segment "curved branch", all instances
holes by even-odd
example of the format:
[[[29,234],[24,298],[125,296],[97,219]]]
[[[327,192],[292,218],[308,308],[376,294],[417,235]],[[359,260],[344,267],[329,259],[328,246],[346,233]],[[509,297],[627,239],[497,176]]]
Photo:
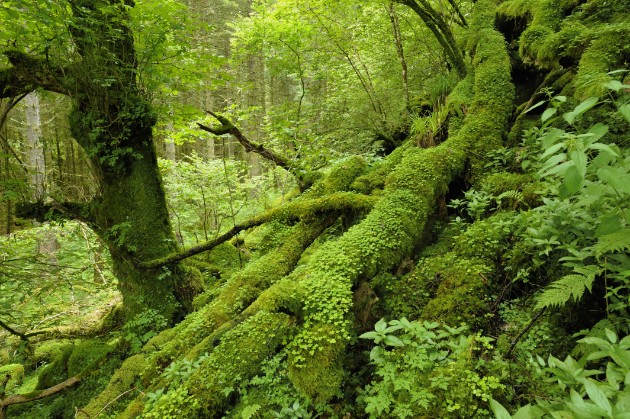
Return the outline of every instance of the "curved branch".
[[[266,148],[261,144],[250,141],[238,128],[222,115],[207,111],[211,115],[222,125],[213,127],[209,127],[200,123],[196,124],[203,130],[218,136],[228,134],[233,135],[244,148],[248,152],[253,152],[273,162],[278,166],[283,168],[292,174],[297,178],[300,190],[304,190],[311,186],[312,182],[308,180],[309,176],[305,174],[301,167],[297,166],[289,161],[286,157],[280,155]]]
[[[416,0],[395,0],[399,3],[409,7],[422,19],[425,24],[433,33],[438,42],[440,43],[452,64],[455,68],[460,78],[464,78],[467,74],[467,70],[463,55],[458,48],[456,42],[450,29],[440,14],[436,12],[426,0],[418,0],[422,4],[422,8]]]
[[[236,225],[228,231],[214,239],[180,252],[171,254],[165,257],[149,261],[138,263],[139,267],[149,269],[180,261],[209,250],[229,240],[240,232],[263,224],[273,219],[288,220],[295,220],[318,213],[351,210],[369,210],[377,200],[373,197],[347,192],[332,194],[323,198],[308,200],[297,200],[286,205],[265,212]]]
[[[456,4],[455,0],[448,0],[449,3],[452,7],[458,16],[459,20],[458,24],[465,28],[468,28],[468,24],[458,5]]]
[[[90,203],[81,203],[69,202],[59,203],[54,201],[49,203],[40,202],[28,203],[21,203],[16,206],[16,215],[22,218],[31,218],[41,222],[49,220],[52,218],[58,218],[72,220],[79,220],[91,226],[94,224],[94,217],[92,212]]]
[[[10,396],[0,401],[0,408],[4,409],[11,405],[24,403],[44,398],[55,394],[80,382],[83,377],[79,374],[66,380],[65,381],[43,390],[24,395],[16,395]]]
[[[271,161],[290,172],[291,170],[291,163],[284,157],[266,148],[261,144],[250,141],[241,131],[225,118],[219,115],[213,115],[223,124],[219,127],[213,129],[198,123],[198,126],[205,131],[211,132],[216,135],[230,134],[234,136],[247,152],[254,152]]]
[[[39,88],[56,93],[67,95],[69,94],[68,89],[59,81],[64,79],[64,70],[52,68],[46,60],[33,57],[16,50],[9,50],[3,52],[13,67],[0,70],[0,98],[18,97],[28,93]]]
[[[7,324],[0,320],[0,327],[4,329],[11,334],[15,336],[17,336],[22,340],[27,341],[29,336],[14,329]]]

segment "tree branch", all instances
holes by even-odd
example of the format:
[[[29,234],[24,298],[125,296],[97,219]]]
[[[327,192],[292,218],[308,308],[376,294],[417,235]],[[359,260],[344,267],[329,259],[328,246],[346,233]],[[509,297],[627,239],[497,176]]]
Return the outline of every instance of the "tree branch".
[[[452,33],[448,25],[440,14],[425,0],[418,0],[422,6],[415,0],[394,0],[399,3],[408,6],[422,19],[425,24],[433,33],[438,42],[440,43],[452,64],[455,68],[460,78],[464,78],[467,74],[467,70],[463,55],[458,48]]]
[[[13,67],[0,70],[0,98],[17,97],[26,94],[39,88],[49,91],[66,95],[69,93],[67,89],[60,81],[64,79],[64,70],[52,68],[46,60],[40,58],[36,58],[16,50],[8,50],[3,52]]]
[[[206,111],[221,123],[221,126],[209,127],[200,123],[196,124],[203,130],[218,136],[228,134],[233,135],[244,148],[248,152],[253,152],[273,162],[278,166],[283,168],[294,175],[297,178],[301,191],[311,186],[312,182],[308,180],[309,177],[305,175],[301,167],[297,166],[284,157],[266,148],[261,144],[250,141],[239,129],[223,116],[210,111]]]
[[[28,340],[28,336],[27,335],[16,330],[11,327],[7,324],[0,320],[0,326],[11,334],[15,336],[17,336],[22,340],[26,341]]]
[[[374,197],[347,192],[342,192],[329,195],[321,198],[308,200],[297,200],[285,205],[265,212],[236,225],[228,231],[214,239],[180,252],[171,254],[165,257],[139,263],[138,267],[150,269],[180,261],[213,248],[229,240],[240,232],[263,224],[273,219],[288,220],[295,220],[312,216],[318,213],[325,213],[351,210],[364,211],[370,209],[376,201]]]
[[[41,222],[47,221],[53,218],[58,218],[72,220],[79,220],[91,226],[94,224],[93,216],[90,203],[80,203],[70,202],[58,203],[53,201],[49,203],[40,202],[30,203],[21,203],[16,206],[16,215],[22,218],[31,218]]]
[[[462,27],[467,28],[468,28],[468,24],[459,7],[456,3],[455,0],[448,0],[449,3],[452,7],[458,16],[460,21],[458,22]]]
[[[26,394],[12,395],[2,399],[0,399],[0,419],[6,419],[6,410],[8,406],[25,403],[45,398],[56,394],[77,384],[95,369],[99,367],[102,363],[108,359],[107,354],[89,365],[78,374],[60,383],[43,390],[37,390]]]

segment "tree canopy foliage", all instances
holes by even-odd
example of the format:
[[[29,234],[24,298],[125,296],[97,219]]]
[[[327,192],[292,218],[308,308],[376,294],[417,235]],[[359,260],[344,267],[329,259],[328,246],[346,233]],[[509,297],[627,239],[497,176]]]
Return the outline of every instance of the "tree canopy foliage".
[[[337,0],[271,0],[208,2],[197,0],[12,0],[0,4],[0,220],[0,361],[0,417],[118,417],[171,418],[370,417],[625,418],[630,410],[630,301],[630,142],[630,2],[626,0]]]

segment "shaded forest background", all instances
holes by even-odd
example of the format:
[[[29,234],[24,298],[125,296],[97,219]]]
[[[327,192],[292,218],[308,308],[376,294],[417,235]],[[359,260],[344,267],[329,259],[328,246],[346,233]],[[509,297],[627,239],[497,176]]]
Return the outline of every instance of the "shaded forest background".
[[[4,1],[0,7],[0,325],[0,417],[122,417],[171,418],[224,417],[516,417],[630,418],[630,345],[628,317],[630,277],[630,159],[628,137],[630,121],[630,2],[623,0],[334,1],[32,1]]]

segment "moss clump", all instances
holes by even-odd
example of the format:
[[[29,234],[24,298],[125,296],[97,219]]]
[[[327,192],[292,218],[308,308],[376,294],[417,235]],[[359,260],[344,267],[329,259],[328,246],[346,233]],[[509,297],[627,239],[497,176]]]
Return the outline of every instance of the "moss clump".
[[[627,41],[630,37],[630,19],[628,22],[611,25],[594,32],[595,39],[581,57],[577,74],[574,81],[575,87],[575,97],[579,100],[584,99],[590,96],[602,96],[607,90],[603,85],[613,80],[607,72],[620,68],[624,68],[630,55],[630,47]]]
[[[514,212],[500,212],[490,217],[476,222],[471,225],[461,234],[453,237],[453,241],[452,250],[461,256],[469,258],[478,258],[490,261],[498,261],[505,249],[509,248],[514,234]]]
[[[68,378],[67,365],[68,360],[74,349],[74,345],[70,344],[70,345],[65,346],[56,353],[51,363],[43,367],[41,372],[39,375],[37,389],[45,389],[61,382]]]
[[[261,226],[246,234],[245,239],[245,245],[249,250],[254,251],[256,255],[261,256],[275,249],[281,245],[283,241],[291,232],[291,227],[277,220],[273,220]]]
[[[82,340],[74,346],[73,350],[68,358],[67,365],[68,376],[74,376],[89,368],[97,362],[101,361],[106,355],[113,351],[114,348],[109,344],[96,340]]]
[[[4,388],[4,392],[10,394],[23,383],[24,377],[24,366],[21,364],[11,364],[0,367],[0,382],[4,381],[5,377],[9,376],[10,378]]]
[[[137,354],[126,359],[120,367],[113,375],[106,386],[97,396],[90,400],[89,404],[77,412],[77,418],[88,418],[97,417],[107,405],[111,411],[115,411],[117,405],[120,406],[129,401],[131,397],[135,396],[134,388],[142,388],[141,383],[141,373],[147,366],[145,358],[143,354]],[[110,405],[113,400],[117,400],[116,405]]]
[[[324,195],[335,192],[350,190],[350,186],[358,176],[359,176],[367,169],[367,162],[361,156],[352,156],[337,164],[331,168],[329,173],[321,180],[303,194],[302,198],[306,199]]]
[[[64,353],[72,349],[73,343],[69,340],[49,340],[35,346],[32,359],[35,365],[40,365],[45,363],[50,364]]]
[[[387,156],[381,161],[373,165],[367,173],[357,177],[350,186],[351,190],[364,194],[370,194],[384,187],[386,177],[401,161],[406,150],[412,145],[411,142],[406,142]]]
[[[480,182],[482,186],[482,191],[489,193],[493,196],[497,196],[508,191],[522,191],[524,187],[534,180],[530,174],[525,174],[505,172],[500,172],[491,174],[486,177]]]
[[[482,320],[489,304],[484,299],[487,294],[485,280],[492,272],[494,267],[482,259],[471,259],[463,258],[455,253],[449,253],[441,257],[436,257],[420,262],[417,274],[420,280],[432,280],[439,284],[433,298],[428,301],[423,310],[421,318],[434,320],[438,319],[450,324],[457,324],[464,323],[474,326],[478,326]]]
[[[197,369],[179,385],[167,391],[145,410],[144,417],[151,418],[184,417],[215,417],[225,412],[225,404],[229,395],[233,393],[241,382],[248,379],[260,371],[262,361],[276,351],[277,346],[285,340],[291,328],[291,318],[284,314],[261,311],[227,332],[222,337],[220,342],[214,350],[200,361]]]

